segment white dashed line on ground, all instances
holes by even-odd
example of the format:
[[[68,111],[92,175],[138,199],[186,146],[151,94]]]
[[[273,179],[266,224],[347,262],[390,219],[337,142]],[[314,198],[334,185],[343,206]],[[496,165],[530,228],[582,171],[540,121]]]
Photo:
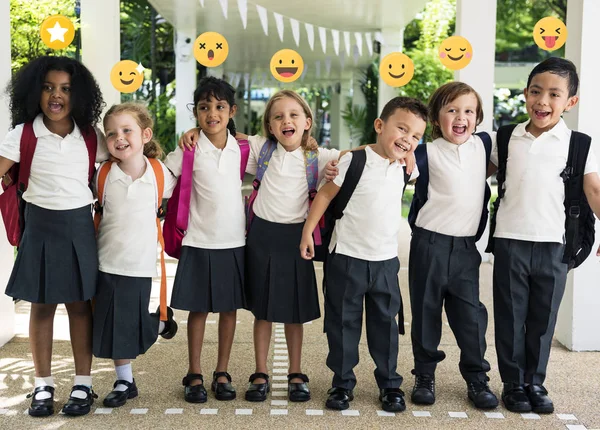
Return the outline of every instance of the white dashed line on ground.
[[[253,410],[251,409],[236,409],[235,411],[235,415],[252,415]]]
[[[145,415],[148,411],[148,409],[146,408],[139,408],[135,409],[131,409],[130,414],[139,415]]]
[[[286,409],[271,409],[270,414],[271,415],[288,415],[288,410]]]
[[[208,409],[201,409],[200,412],[201,415],[217,415],[218,413],[218,409],[210,409],[206,408]]]
[[[288,401],[286,400],[272,400],[271,402],[271,406],[286,406],[288,405]]]
[[[487,418],[494,419],[503,419],[505,418],[503,414],[498,412],[486,412],[484,413]]]
[[[97,408],[94,412],[94,414],[111,414],[113,410],[113,408]]]
[[[521,414],[522,418],[529,420],[540,420],[541,418],[538,414],[532,413],[525,413]]]
[[[341,415],[344,416],[360,416],[360,414],[358,410],[343,410],[345,411],[341,411]]]
[[[431,413],[428,411],[414,411],[412,412],[414,417],[431,417]]]
[[[310,409],[306,409],[305,411],[306,415],[313,416],[322,416],[324,415],[324,411],[322,410]]]
[[[576,421],[578,420],[575,415],[571,414],[556,414],[559,419],[562,420],[572,420]]]
[[[165,412],[166,415],[170,415],[183,414],[183,409],[181,408],[168,408],[170,409],[166,409]]]
[[[378,409],[377,414],[380,417],[394,417],[396,413],[390,412],[379,410]]]
[[[449,416],[452,418],[468,418],[468,415],[464,412],[448,412]]]

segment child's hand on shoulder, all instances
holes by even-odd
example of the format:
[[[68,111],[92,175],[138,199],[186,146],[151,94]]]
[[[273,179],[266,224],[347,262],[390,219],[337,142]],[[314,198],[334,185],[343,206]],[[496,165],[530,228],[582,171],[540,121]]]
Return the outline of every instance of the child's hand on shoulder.
[[[179,148],[183,150],[183,151],[188,150],[193,150],[198,140],[200,132],[200,128],[198,127],[189,130],[180,137],[178,144]]]
[[[339,173],[339,169],[336,167],[339,161],[335,160],[331,160],[333,161],[328,162],[326,166],[325,167],[325,178],[327,182],[329,182],[333,180],[337,177]]]
[[[306,234],[303,233],[300,245],[300,254],[303,259],[308,260],[312,260],[315,254],[314,249],[314,244],[312,234],[312,232],[309,232]]]
[[[413,151],[412,153],[408,154],[404,160],[404,164],[406,165],[406,170],[407,174],[411,175],[416,166],[416,158]]]

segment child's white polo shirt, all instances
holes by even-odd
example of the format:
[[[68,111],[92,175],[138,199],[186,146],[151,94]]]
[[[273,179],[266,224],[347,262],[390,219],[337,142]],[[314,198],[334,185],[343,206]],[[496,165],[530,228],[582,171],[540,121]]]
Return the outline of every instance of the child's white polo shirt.
[[[79,128],[75,123],[73,131],[64,138],[48,130],[43,121],[43,114],[38,114],[33,123],[33,130],[37,140],[36,147],[32,162],[28,187],[23,196],[23,200],[43,208],[53,210],[66,210],[79,208],[90,204],[95,200],[89,186],[89,159],[87,147]],[[0,155],[15,162],[20,162],[20,142],[23,131],[24,124],[19,124],[9,132],[0,144]],[[96,162],[108,160],[108,153],[103,133],[96,128],[97,144]]]
[[[366,163],[358,184],[343,213],[343,217],[337,221],[329,249],[331,253],[335,247],[336,253],[368,261],[382,261],[397,257],[398,253],[398,234],[402,220],[401,209],[401,202],[404,185],[404,173],[403,166],[397,161],[391,162],[373,151],[370,147],[366,147]],[[352,152],[348,152],[340,160],[338,165],[339,175],[334,179],[334,183],[341,188],[352,158]],[[415,167],[410,179],[415,179],[418,175],[418,171]]]
[[[146,158],[146,169],[143,175],[135,181],[120,169],[117,163],[113,163],[106,179],[103,198],[103,213],[98,234],[98,246],[99,268],[103,272],[125,276],[140,277],[157,277],[156,261],[157,255],[157,228],[156,224],[157,204],[157,184],[153,168]],[[166,167],[161,163],[164,175],[164,198],[170,197],[176,184],[176,179]],[[98,177],[94,182],[96,189]]]
[[[225,147],[221,149],[216,148],[201,131],[195,152],[192,177],[193,181],[190,208],[189,226],[182,245],[206,249],[225,249],[241,247],[245,245],[245,215],[241,189],[240,167],[241,159],[241,151],[235,138],[228,133],[228,137]],[[165,163],[177,178],[181,175],[183,152],[178,148],[167,156]]]
[[[529,121],[519,124],[514,130],[509,142],[505,187],[505,194],[500,204],[497,216],[494,237],[539,242],[554,242],[563,243],[565,231],[565,212],[564,203],[565,193],[563,180],[560,176],[566,166],[568,156],[571,131],[561,119],[553,128],[536,138],[525,129]],[[584,174],[598,172],[597,159],[591,147],[585,166]],[[492,154],[492,163],[498,164],[497,146]]]
[[[259,217],[267,221],[286,224],[301,223],[306,219],[308,212],[308,185],[304,155],[302,147],[290,152],[286,151],[282,145],[278,144],[270,159],[268,167],[262,179],[259,191],[253,206],[254,213]],[[250,136],[249,140],[251,151],[247,169],[248,173],[255,175],[257,170],[257,165],[260,152],[267,139],[261,136]],[[325,168],[328,162],[339,158],[340,151],[333,149],[319,148],[318,165],[319,179],[318,183],[324,178]]]
[[[429,173],[428,199],[419,212],[416,221],[416,226],[431,231],[454,237],[466,237],[475,236],[480,223],[485,189],[487,172],[485,147],[479,137],[472,135],[467,141],[459,145],[448,142],[443,138],[439,138],[427,144],[428,169]]]

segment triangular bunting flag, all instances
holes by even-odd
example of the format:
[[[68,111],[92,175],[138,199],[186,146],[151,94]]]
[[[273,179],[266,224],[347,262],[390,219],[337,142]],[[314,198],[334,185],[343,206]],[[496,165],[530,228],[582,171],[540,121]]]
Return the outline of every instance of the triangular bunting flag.
[[[299,47],[300,33],[299,21],[294,19],[290,18],[290,23],[292,31],[293,37],[297,46],[298,47]]]
[[[204,0],[199,0],[200,5],[203,7],[204,7]]]
[[[228,0],[219,0],[219,1],[221,5],[222,11],[225,18],[226,19],[228,18],[227,14],[228,10]]]
[[[259,16],[259,18],[265,34],[266,35],[268,36],[268,21],[267,10],[263,7],[259,5],[256,5],[257,12]]]
[[[345,46],[346,54],[349,55],[351,54],[350,35],[350,33],[345,31],[346,32],[343,32]]]
[[[333,29],[331,30],[334,49],[334,53],[335,51],[336,56],[339,55],[339,48],[340,42],[339,35],[339,30],[335,30]]]
[[[356,47],[358,48],[358,52],[359,56],[362,56],[362,34],[358,32],[356,32],[354,33],[356,42]]]
[[[365,42],[366,42],[369,53],[369,57],[373,55],[373,47],[372,34],[370,33],[365,33]]]
[[[310,48],[311,48],[311,51],[314,51],[314,28],[312,24],[306,23],[305,22],[305,27],[307,34],[308,39]]]
[[[326,53],[326,47],[327,43],[326,36],[326,28],[320,27],[318,27],[319,31],[320,40],[323,52],[324,53]]]
[[[247,25],[247,15],[248,9],[247,4],[247,0],[237,0],[238,8],[243,25],[243,28],[246,29]]]
[[[280,14],[274,12],[273,15],[275,20],[276,26],[279,36],[281,42],[283,42],[283,37],[284,27],[283,16]]]

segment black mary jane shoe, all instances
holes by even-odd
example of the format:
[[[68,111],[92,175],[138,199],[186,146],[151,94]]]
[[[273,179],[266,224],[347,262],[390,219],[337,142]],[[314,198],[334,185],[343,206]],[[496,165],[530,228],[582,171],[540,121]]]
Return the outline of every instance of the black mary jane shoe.
[[[99,398],[98,397],[91,388],[83,385],[76,385],[72,387],[71,394],[67,402],[63,407],[62,411],[65,415],[78,416],[85,415],[89,413],[95,398]],[[85,399],[78,398],[72,396],[73,391],[78,391],[84,391],[87,395]]]
[[[245,400],[253,402],[261,402],[265,401],[270,390],[269,375],[259,372],[251,375],[249,379],[249,383],[248,388],[245,394]],[[265,381],[267,382],[258,384],[253,383],[254,380],[260,378],[267,380]]]
[[[48,386],[40,386],[35,388],[33,392],[27,395],[27,398],[32,398],[31,404],[28,410],[29,416],[39,417],[43,417],[53,415],[54,411],[54,387]],[[41,392],[49,392],[51,395],[51,397],[46,399],[36,399],[36,394]]]
[[[349,403],[354,399],[353,390],[340,387],[333,387],[327,391],[329,395],[326,401],[326,406],[328,409],[339,410],[345,410],[349,408]]]
[[[106,407],[113,408],[122,406],[126,403],[128,399],[134,398],[138,396],[138,390],[134,380],[131,382],[124,380],[118,380],[114,383],[113,388],[115,388],[119,385],[124,385],[127,387],[126,390],[122,391],[113,390],[107,395],[103,401],[103,405]]]
[[[295,402],[302,402],[309,401],[311,398],[310,391],[308,385],[309,379],[306,374],[298,373],[292,373],[287,375],[288,381],[288,397],[290,401]],[[293,383],[289,381],[296,378],[300,379],[304,382],[300,383]]]
[[[236,392],[235,388],[231,385],[232,379],[228,372],[218,372],[214,371],[213,374],[213,380],[211,386],[211,390],[215,393],[215,397],[217,400],[224,401],[234,400],[236,397]],[[219,377],[226,377],[228,382],[224,383],[217,382]]]
[[[404,393],[401,389],[397,388],[384,388],[380,390],[380,394],[379,399],[381,403],[383,410],[387,412],[401,412],[405,410],[406,406],[404,398]]]
[[[549,397],[547,391],[543,385],[537,384],[530,384],[525,387],[525,391],[529,399],[533,412],[536,413],[548,414],[554,412],[554,406],[552,401]]]
[[[170,339],[174,337],[178,330],[178,326],[174,318],[174,313],[171,307],[167,307],[167,321],[164,321],[165,325],[164,330],[158,334],[165,339]],[[160,319],[160,305],[155,312],[150,315]]]
[[[184,397],[186,402],[193,403],[205,403],[207,400],[207,393],[206,389],[204,385],[203,375],[190,373],[183,378],[182,383],[185,387]],[[201,384],[192,386],[190,385],[193,380],[200,380]]]

